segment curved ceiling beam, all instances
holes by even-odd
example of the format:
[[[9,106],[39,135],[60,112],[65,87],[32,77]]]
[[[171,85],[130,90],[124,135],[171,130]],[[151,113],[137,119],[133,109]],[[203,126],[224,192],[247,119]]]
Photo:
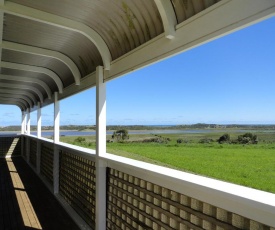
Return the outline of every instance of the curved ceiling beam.
[[[32,106],[38,102],[34,95],[29,92],[21,90],[9,89],[3,88],[2,89],[0,84],[0,89],[1,93],[14,94],[12,95],[24,96],[28,98],[29,98],[29,101],[31,98],[31,102]]]
[[[163,0],[154,0],[162,19],[163,24],[166,38],[171,39],[172,39],[175,37],[176,31],[175,33],[175,28],[177,24],[177,21],[174,9],[172,5],[171,1]]]
[[[62,93],[64,87],[62,82],[58,75],[54,72],[48,69],[43,67],[39,67],[27,65],[15,63],[7,62],[3,62],[3,60],[0,64],[0,67],[11,69],[27,71],[32,72],[38,73],[42,73],[50,77],[56,84],[60,93]]]
[[[111,58],[111,54],[107,45],[100,35],[94,30],[90,27],[82,23],[66,18],[56,15],[42,11],[38,10],[18,4],[6,1],[4,6],[0,6],[4,12],[10,14],[29,19],[57,27],[62,28],[80,33],[89,39],[96,46],[100,53],[102,58],[105,69],[108,70],[110,69]]]
[[[8,100],[12,100],[17,101],[23,104],[24,104],[25,107],[28,108],[28,104],[27,101],[23,100],[25,99],[20,98],[16,98],[11,95],[4,95],[0,94],[1,98],[1,99]]]
[[[1,93],[4,93],[16,95],[28,98],[29,99],[32,106],[34,106],[38,102],[34,95],[29,92],[20,90],[12,89],[0,88]]]
[[[36,47],[29,46],[15,43],[11,42],[3,41],[1,47],[2,45],[2,49],[12,50],[14,51],[31,54],[47,57],[53,58],[58,60],[64,63],[71,71],[74,77],[75,82],[76,86],[80,84],[81,75],[75,63],[69,58],[65,55],[56,51],[49,50]],[[42,67],[34,67],[35,72],[39,71],[48,75],[54,79],[57,85],[61,86],[61,84],[63,89],[63,84],[57,74],[50,70]]]
[[[34,78],[21,76],[5,75],[0,74],[0,79],[5,80],[17,81],[33,83],[39,84],[46,92],[48,96],[49,99],[51,99],[51,98],[52,93],[51,90],[47,84],[41,80]]]
[[[0,90],[1,94],[0,92],[0,98],[3,97],[10,97],[15,98],[22,99],[27,102],[29,106],[27,107],[31,108],[33,104],[31,100],[26,96],[17,94],[6,93],[2,93],[2,90]]]
[[[26,85],[17,84],[1,83],[1,87],[9,88],[18,89],[25,89],[30,90],[34,92],[38,95],[40,102],[43,103],[43,96],[41,92],[37,89],[34,87]]]
[[[0,104],[13,105],[15,105],[19,107],[21,111],[23,111],[27,109],[28,108],[25,108],[24,104],[21,103],[14,100],[12,100],[6,99],[8,100],[2,99],[0,97]]]

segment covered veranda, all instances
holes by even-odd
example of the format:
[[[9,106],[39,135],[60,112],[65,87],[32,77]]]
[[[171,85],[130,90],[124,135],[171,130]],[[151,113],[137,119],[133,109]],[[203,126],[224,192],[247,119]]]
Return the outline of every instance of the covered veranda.
[[[1,175],[1,216],[0,229],[55,229],[68,229],[68,223],[72,229],[262,229],[275,229],[275,195],[264,192],[186,173],[116,156],[106,153],[106,83],[125,74],[192,48],[275,15],[275,2],[271,0],[186,0],[138,0],[88,1],[56,0],[0,0],[1,50],[0,103],[18,106],[22,112],[22,123],[21,136],[0,136]],[[60,105],[59,101],[91,87],[96,87],[96,150],[89,150],[59,142]],[[35,197],[35,192],[25,192],[29,187],[38,191],[45,190],[50,193],[44,196],[57,200],[53,218],[33,203],[33,199],[18,193],[31,194]],[[54,104],[54,138],[50,140],[41,137],[41,109],[50,104]],[[30,115],[31,111],[37,111],[37,136],[30,135]],[[32,186],[39,177],[43,183],[39,189]],[[29,201],[33,207],[21,209],[23,203]],[[41,199],[35,203],[44,205],[41,191]],[[52,225],[47,226],[44,221],[48,218]],[[13,200],[4,206],[5,198]],[[66,212],[58,211],[61,205]],[[27,171],[34,176],[24,176]],[[23,179],[28,186],[22,186]],[[11,221],[3,223],[6,217]],[[19,218],[12,222],[14,216]],[[15,191],[7,190],[8,186]],[[39,214],[34,210],[42,210]]]

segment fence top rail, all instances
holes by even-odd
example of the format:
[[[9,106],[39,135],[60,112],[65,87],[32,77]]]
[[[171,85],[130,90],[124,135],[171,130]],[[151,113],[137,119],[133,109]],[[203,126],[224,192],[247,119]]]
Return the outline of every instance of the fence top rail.
[[[20,137],[21,135],[22,134],[12,133],[0,133],[0,138],[13,137]]]
[[[68,151],[69,152],[77,155],[89,160],[95,161],[95,150],[91,149],[83,148],[85,147],[76,146],[74,145],[61,142],[57,144],[56,144],[60,150]]]
[[[107,167],[109,167],[152,183],[169,189],[221,208],[268,225],[275,227],[275,222],[274,218],[275,214],[275,194],[246,187],[214,179],[160,166],[106,153],[101,159],[107,161]]]

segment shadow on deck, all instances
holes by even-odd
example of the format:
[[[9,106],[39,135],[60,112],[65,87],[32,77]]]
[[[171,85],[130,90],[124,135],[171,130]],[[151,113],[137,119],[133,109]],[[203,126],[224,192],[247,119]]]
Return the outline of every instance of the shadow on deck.
[[[21,157],[15,157],[17,158],[0,159],[0,230],[27,229],[64,230],[77,230],[79,228],[73,221],[58,202],[52,193],[50,192],[39,178]]]

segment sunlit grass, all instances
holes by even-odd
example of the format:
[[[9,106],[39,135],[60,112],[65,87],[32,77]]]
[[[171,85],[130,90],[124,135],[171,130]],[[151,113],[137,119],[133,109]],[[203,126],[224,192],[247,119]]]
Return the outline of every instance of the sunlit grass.
[[[270,192],[275,193],[275,150],[274,133],[272,134],[258,134],[260,141],[259,145],[219,144],[215,142],[208,144],[199,144],[197,140],[207,137],[216,140],[220,134],[214,134],[208,135],[204,134],[182,135],[175,134],[171,135],[164,135],[172,140],[166,144],[162,143],[137,143],[133,142],[119,143],[107,143],[107,152],[126,157],[151,163],[178,169],[184,171],[193,173],[234,183]],[[83,143],[74,143],[85,147],[95,148],[95,143],[87,141]],[[147,135],[139,135],[130,138],[130,142],[132,140],[150,137]],[[187,143],[177,144],[176,139],[180,137],[187,141]],[[232,138],[237,137],[237,134],[233,134]],[[73,143],[73,138],[69,142]]]

